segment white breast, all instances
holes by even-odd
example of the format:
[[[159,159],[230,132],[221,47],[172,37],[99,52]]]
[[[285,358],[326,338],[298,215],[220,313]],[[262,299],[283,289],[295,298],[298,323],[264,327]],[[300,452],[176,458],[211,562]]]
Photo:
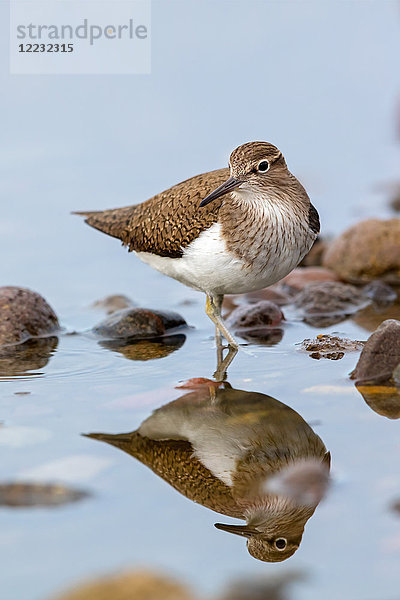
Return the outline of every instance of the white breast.
[[[182,257],[173,259],[142,252],[137,253],[139,258],[157,270],[183,283],[188,286],[198,290],[216,294],[234,293],[235,289],[239,293],[241,289],[250,287],[255,284],[248,272],[244,270],[244,263],[227,250],[225,242],[221,235],[221,226],[217,222],[203,233],[186,248]]]
[[[161,257],[150,253],[138,252],[139,258],[157,270],[195,289],[214,294],[226,294],[245,293],[269,286],[286,276],[300,261],[311,246],[315,237],[309,229],[307,224],[301,224],[290,212],[286,214],[271,203],[263,202],[258,204],[249,223],[248,239],[244,239],[246,261],[242,260],[228,249],[221,232],[221,225],[216,223],[202,233],[185,249],[182,258]]]

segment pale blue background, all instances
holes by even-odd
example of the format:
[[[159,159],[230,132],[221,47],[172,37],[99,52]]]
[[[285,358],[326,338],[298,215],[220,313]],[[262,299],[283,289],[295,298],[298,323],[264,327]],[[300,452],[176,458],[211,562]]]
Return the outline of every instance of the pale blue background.
[[[179,309],[199,329],[182,350],[161,362],[135,364],[95,348],[92,341],[66,337],[46,372],[48,378],[1,384],[1,417],[7,424],[49,427],[54,436],[52,444],[8,453],[1,461],[1,478],[55,458],[85,452],[114,461],[107,474],[87,483],[98,499],[56,511],[0,512],[1,587],[3,600],[43,600],[49,593],[79,579],[129,565],[160,565],[208,592],[237,574],[267,574],[305,567],[311,578],[299,587],[297,598],[392,599],[398,598],[398,554],[386,549],[386,539],[393,534],[396,519],[385,510],[398,485],[398,425],[374,414],[357,395],[321,397],[301,392],[317,382],[351,387],[345,376],[355,362],[351,356],[328,366],[299,357],[292,345],[310,333],[288,329],[281,350],[261,353],[258,362],[241,353],[230,378],[234,385],[269,393],[296,408],[307,420],[323,420],[318,432],[332,452],[339,484],[310,521],[300,551],[287,565],[264,565],[249,558],[239,540],[223,536],[211,527],[218,517],[182,498],[143,467],[118,451],[78,436],[89,430],[120,431],[134,429],[151,409],[167,399],[157,399],[157,388],[169,387],[168,400],[178,395],[173,386],[184,377],[212,374],[214,355],[203,342],[210,328],[202,314],[201,301],[183,309],[179,302],[197,295],[153,272],[122,250],[119,244],[84,226],[70,210],[111,207],[139,202],[191,175],[226,165],[230,151],[242,142],[256,139],[274,142],[284,152],[290,169],[302,180],[321,214],[323,233],[337,232],[361,217],[372,214],[387,215],[386,195],[378,185],[399,178],[400,9],[396,1],[167,1],[153,2],[151,76],[9,76],[8,71],[8,5],[0,1],[0,108],[2,117],[0,155],[0,284],[26,285],[41,292],[57,310],[66,326],[90,325],[98,316],[82,317],[83,307],[108,292],[126,292],[141,303]],[[154,400],[138,410],[109,409],[108,404],[116,396],[154,389]],[[13,391],[28,389],[33,395],[17,401]],[[291,352],[291,371],[282,369],[281,359]],[[380,476],[382,495],[370,495]],[[354,325],[345,333],[362,335]]]

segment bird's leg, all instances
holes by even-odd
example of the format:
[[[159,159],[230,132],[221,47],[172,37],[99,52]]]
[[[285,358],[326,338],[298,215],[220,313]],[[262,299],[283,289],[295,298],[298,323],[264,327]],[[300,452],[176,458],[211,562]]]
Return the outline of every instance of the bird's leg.
[[[237,353],[239,349],[229,346],[227,355],[224,359],[221,351],[221,358],[218,357],[217,369],[213,375],[216,381],[219,382],[225,381],[227,376],[227,370]]]
[[[216,327],[217,360],[217,369],[214,376],[217,381],[224,381],[226,378],[226,374],[227,370],[238,350],[238,344],[225,325],[221,317],[221,310],[223,299],[223,295],[218,295],[214,297],[207,294],[206,305],[206,313],[214,323]],[[224,336],[228,343],[228,353],[224,359],[223,357],[223,348],[221,334]]]
[[[217,352],[217,364],[220,365],[223,360],[223,349],[221,332],[217,325],[215,325],[215,336]],[[221,314],[221,310],[223,301],[223,295],[216,295],[213,299],[216,310]]]
[[[223,296],[219,296],[219,299],[216,304],[213,297],[207,294],[206,301],[206,313],[214,323],[219,331],[225,338],[231,348],[238,349],[238,344],[235,339],[229,331],[225,325],[221,317],[221,308],[222,300]]]

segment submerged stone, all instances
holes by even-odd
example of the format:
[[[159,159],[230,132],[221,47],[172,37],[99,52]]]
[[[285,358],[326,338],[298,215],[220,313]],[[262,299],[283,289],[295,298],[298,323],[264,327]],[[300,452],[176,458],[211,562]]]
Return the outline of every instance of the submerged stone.
[[[331,243],[324,256],[323,264],[337,273],[341,280],[352,282],[366,282],[376,279],[382,279],[390,283],[400,284],[400,219],[381,220],[377,219],[368,219],[351,227]]]
[[[322,334],[313,339],[306,339],[302,342],[301,347],[304,350],[310,353],[310,357],[314,359],[326,359],[337,360],[342,358],[346,352],[358,351],[362,349],[364,345],[364,342],[351,340],[347,338],[342,338],[326,334]]]
[[[170,311],[161,311],[142,308],[130,308],[116,312],[93,328],[93,332],[104,339],[114,340],[131,339],[145,339],[163,337],[169,330],[187,326],[186,321],[177,313]]]
[[[58,330],[59,326],[58,320],[56,315],[44,298],[37,293],[25,288],[10,286],[0,287],[0,346],[22,343],[29,339],[47,335]]]

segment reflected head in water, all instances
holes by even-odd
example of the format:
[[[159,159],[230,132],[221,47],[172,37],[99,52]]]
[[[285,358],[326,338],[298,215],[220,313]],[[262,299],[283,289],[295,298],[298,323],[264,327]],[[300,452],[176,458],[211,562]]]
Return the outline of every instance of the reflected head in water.
[[[186,497],[218,513],[247,521],[245,525],[215,525],[218,529],[245,537],[249,553],[259,560],[274,562],[285,560],[295,552],[300,544],[305,524],[314,512],[325,491],[330,467],[330,456],[321,440],[296,412],[284,404],[264,394],[233,389],[227,384],[206,381],[195,390],[158,409],[133,432],[115,435],[96,433],[88,436],[116,446],[142,462]]]

